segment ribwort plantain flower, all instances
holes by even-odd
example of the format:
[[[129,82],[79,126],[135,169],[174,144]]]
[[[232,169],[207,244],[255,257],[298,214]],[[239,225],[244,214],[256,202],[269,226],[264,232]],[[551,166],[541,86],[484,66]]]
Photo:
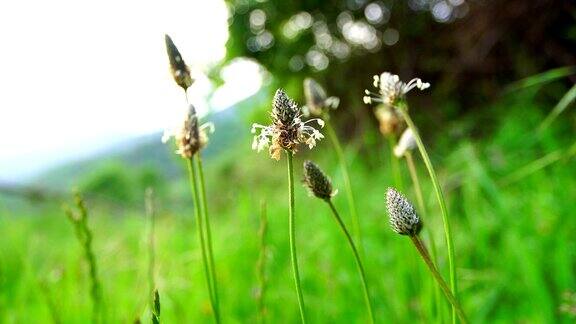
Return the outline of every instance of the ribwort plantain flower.
[[[394,232],[403,235],[416,236],[422,228],[422,224],[412,204],[407,199],[407,198],[393,188],[388,188],[386,194],[386,205],[390,220],[390,224]]]
[[[386,136],[393,134],[399,134],[401,130],[405,127],[405,123],[399,113],[393,107],[382,104],[378,105],[374,111],[375,116],[379,123],[379,129],[382,134]]]
[[[259,152],[268,146],[270,155],[274,159],[279,160],[283,149],[293,153],[297,152],[298,144],[305,144],[311,149],[316,145],[316,141],[324,137],[318,130],[307,124],[315,121],[320,127],[324,127],[324,121],[317,118],[311,119],[304,122],[301,120],[302,114],[300,109],[294,101],[288,97],[282,89],[278,89],[275,94],[272,105],[272,110],[271,114],[272,124],[267,126],[253,123],[251,131],[255,135],[251,148]],[[261,133],[257,134],[258,130]]]
[[[404,156],[407,151],[413,150],[417,146],[416,141],[414,137],[413,131],[409,128],[407,128],[403,133],[398,143],[394,148],[394,154],[396,157],[400,157]]]
[[[208,138],[207,134],[214,132],[214,125],[211,123],[206,123],[199,126],[199,120],[194,106],[189,104],[189,108],[183,123],[178,127],[173,130],[165,132],[162,140],[165,144],[171,137],[174,137],[177,147],[177,149],[175,153],[180,155],[184,158],[190,159],[200,150],[208,144]]]
[[[193,83],[194,81],[190,75],[190,71],[188,67],[185,63],[180,53],[170,37],[171,36],[165,35],[165,41],[167,53],[169,60],[171,73],[176,83],[186,91]]]
[[[406,83],[400,80],[399,76],[384,71],[380,76],[376,75],[374,77],[374,87],[378,88],[378,93],[373,93],[368,90],[365,90],[365,96],[363,97],[364,103],[369,104],[373,102],[381,102],[388,106],[395,107],[398,100],[402,100],[408,92],[415,88],[422,90],[427,89],[431,84],[424,82],[419,78],[415,78]]]
[[[305,116],[326,117],[328,110],[337,108],[339,104],[339,98],[335,97],[328,97],[325,91],[320,84],[311,78],[306,78],[304,81],[304,93],[306,101],[306,106],[303,106],[302,109]]]
[[[308,160],[303,163],[304,171],[304,178],[303,182],[305,186],[309,189],[310,194],[327,201],[337,194],[337,191],[334,191],[332,185],[331,181],[316,164]]]

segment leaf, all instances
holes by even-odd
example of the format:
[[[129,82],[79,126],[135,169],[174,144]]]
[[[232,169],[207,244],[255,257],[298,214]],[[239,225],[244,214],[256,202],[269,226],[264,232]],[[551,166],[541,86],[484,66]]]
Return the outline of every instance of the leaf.
[[[545,130],[571,103],[573,103],[576,98],[576,83],[560,100],[556,106],[552,110],[539,126],[538,130],[541,131]]]
[[[513,83],[506,87],[505,91],[503,92],[507,93],[526,88],[538,85],[542,85],[573,74],[576,74],[576,66],[568,66],[554,69],[541,73],[522,79]]]

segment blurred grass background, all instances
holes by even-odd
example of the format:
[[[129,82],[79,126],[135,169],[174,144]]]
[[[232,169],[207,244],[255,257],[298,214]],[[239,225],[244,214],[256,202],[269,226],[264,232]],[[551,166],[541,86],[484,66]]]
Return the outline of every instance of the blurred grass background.
[[[472,322],[573,323],[576,317],[576,301],[566,295],[576,293],[576,219],[573,215],[576,187],[574,90],[574,75],[576,30],[574,5],[567,1],[411,1],[406,4],[389,1],[227,1],[231,11],[227,59],[210,73],[216,83],[221,68],[240,56],[257,61],[267,72],[265,86],[259,93],[230,109],[205,116],[216,125],[216,132],[203,153],[224,322],[256,322],[258,232],[262,200],[268,205],[266,318],[271,322],[297,323],[299,317],[289,263],[287,225],[286,169],[284,161],[276,162],[251,150],[249,129],[252,122],[266,123],[271,93],[280,85],[303,103],[301,84],[305,76],[315,76],[331,94],[341,97],[342,105],[333,115],[338,133],[344,142],[364,238],[365,262],[378,322],[448,322],[448,304],[439,315],[434,310],[434,283],[409,240],[390,231],[384,203],[385,189],[393,183],[388,143],[380,134],[371,108],[360,103],[364,88],[369,88],[372,75],[387,70],[432,82],[431,91],[410,99],[412,114],[421,130],[446,194],[454,236],[461,302]],[[88,270],[73,231],[60,207],[63,201],[71,201],[70,189],[76,187],[86,195],[100,276],[103,284],[105,322],[148,321],[146,231],[143,196],[147,187],[154,188],[157,198],[157,283],[161,298],[163,323],[212,321],[193,217],[193,209],[183,165],[170,147],[160,144],[160,134],[152,134],[94,158],[62,166],[38,177],[31,186],[0,189],[0,323],[78,323],[90,321]],[[312,323],[358,323],[366,321],[359,282],[351,255],[325,204],[309,197],[303,187],[296,187],[297,240],[303,289]],[[329,174],[340,193],[333,201],[351,227],[336,156],[325,139],[313,152],[304,149],[295,156],[296,180],[302,176],[301,166],[304,159],[313,159]],[[439,268],[447,278],[447,264],[440,213],[420,158],[416,159],[429,213],[423,223],[433,230],[439,253]],[[381,41],[377,46],[349,37],[340,24],[363,22]],[[302,12],[309,13],[312,22],[293,37],[286,36],[286,26]],[[373,3],[389,11],[386,22],[369,20],[366,8]],[[322,47],[327,35],[349,47],[345,58],[333,46]],[[415,201],[407,168],[401,160],[404,192]],[[563,111],[546,129],[537,130],[551,110]],[[445,20],[433,8],[441,2],[454,7]],[[386,44],[391,28],[400,35],[396,44]],[[465,15],[457,14],[464,4],[468,7]],[[268,33],[274,37],[272,44],[266,43]]]
[[[474,322],[571,322],[574,318],[560,311],[563,293],[573,291],[576,283],[576,248],[573,238],[576,221],[571,215],[576,194],[573,137],[563,136],[572,125],[563,119],[541,134],[532,132],[543,116],[524,92],[518,92],[487,109],[501,115],[493,135],[477,140],[462,138],[455,141],[452,133],[465,126],[459,123],[437,130],[437,137],[446,139],[434,145],[432,151],[447,196],[455,240],[462,303]],[[298,317],[288,260],[285,164],[251,152],[248,141],[231,153],[207,160],[207,179],[213,223],[214,243],[224,318],[232,322],[250,322],[256,319],[256,303],[259,212],[262,199],[268,203],[269,229],[266,270],[269,278],[266,305],[268,318],[294,323]],[[43,322],[52,319],[64,322],[86,322],[90,315],[87,269],[72,230],[57,202],[51,200],[32,205],[15,198],[3,197],[0,212],[0,297],[2,322]],[[363,154],[351,144],[346,148],[363,229],[367,269],[377,316],[381,320],[416,321],[431,322],[437,320],[432,310],[433,282],[408,240],[393,233],[389,228],[384,205],[384,190],[392,181],[386,148],[383,142]],[[362,322],[365,315],[352,256],[324,204],[307,196],[303,187],[296,187],[297,234],[303,285],[311,319],[315,322]],[[143,207],[138,205],[140,193],[135,191],[132,206],[101,202],[101,198],[88,198],[97,259],[103,284],[107,322],[128,322],[146,314],[146,221]],[[209,321],[209,302],[202,277],[199,248],[196,241],[191,206],[182,176],[159,186],[159,197],[157,233],[158,283],[162,301],[162,319],[167,322]],[[444,273],[447,269],[439,211],[429,181],[422,181],[430,213],[424,221],[434,232],[440,252],[439,264]],[[313,158],[332,176],[336,187],[343,188],[334,155],[323,142],[317,151],[300,153],[296,161]],[[563,153],[555,163],[508,183],[500,181],[539,158],[558,150]],[[414,200],[407,171],[403,168],[405,192]],[[338,208],[345,212],[346,204],[341,194],[334,199]],[[131,175],[129,165],[119,163],[123,176]],[[420,177],[425,180],[425,170],[419,165]],[[413,114],[418,115],[426,112],[415,107]],[[179,192],[178,199],[166,192]],[[107,166],[101,172],[111,172]]]

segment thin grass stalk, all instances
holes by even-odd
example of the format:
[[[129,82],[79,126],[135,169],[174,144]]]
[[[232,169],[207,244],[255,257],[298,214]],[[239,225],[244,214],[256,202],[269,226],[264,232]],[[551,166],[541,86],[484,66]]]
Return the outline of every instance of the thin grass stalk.
[[[216,272],[213,249],[211,232],[210,219],[208,213],[208,209],[203,169],[202,164],[202,160],[199,153],[197,153],[194,158],[196,161],[198,168],[199,182],[200,186],[201,204],[201,208],[203,216],[204,225],[204,229],[206,237],[207,252],[208,252],[209,267],[211,279],[211,284],[214,297],[216,310],[216,314],[219,319],[220,315],[220,307]]]
[[[267,212],[266,202],[262,201],[261,205],[260,220],[260,226],[258,232],[260,252],[257,263],[257,269],[258,291],[256,297],[258,312],[258,323],[265,323],[266,315],[266,311],[265,300],[267,284],[266,271],[266,261],[267,247],[266,243],[268,227]]]
[[[348,203],[349,210],[352,220],[353,232],[358,244],[359,249],[361,254],[364,255],[363,243],[360,224],[352,188],[345,156],[341,145],[337,135],[328,118],[324,118],[328,137],[329,137],[337,156],[343,178],[344,186]]]
[[[149,224],[148,235],[148,273],[149,295],[148,295],[152,321],[154,323],[159,323],[159,312],[156,312],[156,296],[158,293],[155,284],[155,217],[154,194],[152,188],[148,188],[145,193],[145,208]]]
[[[50,291],[48,283],[43,280],[41,280],[38,284],[45,298],[47,307],[49,311],[50,317],[52,319],[52,323],[57,324],[63,323],[63,321],[61,320],[59,312],[61,308],[52,297]]]
[[[209,269],[207,251],[203,227],[203,219],[201,214],[200,205],[200,200],[198,187],[197,182],[197,172],[195,163],[192,159],[188,159],[187,162],[189,178],[192,194],[193,194],[195,215],[197,226],[197,230],[201,248],[202,259],[203,263],[205,278],[209,294],[209,297],[216,322],[218,323],[219,319],[216,312],[214,296],[213,295]]]
[[[576,84],[569,89],[569,90],[561,99],[550,112],[541,123],[538,128],[538,132],[542,132],[551,125],[554,120],[576,100]]]
[[[395,134],[390,134],[386,136],[388,142],[390,158],[391,169],[394,181],[394,185],[401,190],[403,190],[403,184],[402,177],[398,160],[394,154],[394,148],[397,144],[397,140]]]
[[[405,158],[414,187],[416,198],[420,210],[425,216],[427,213],[426,206],[424,202],[422,190],[412,154],[409,150],[405,152]],[[434,263],[438,263],[437,257],[437,253],[436,246],[432,230],[430,226],[425,226],[430,243],[430,247],[432,259]],[[443,322],[442,309],[440,302],[440,292],[438,286],[434,291],[435,302],[436,304],[436,309],[441,320]]]
[[[500,181],[501,186],[507,186],[511,184],[521,180],[526,177],[537,172],[550,165],[564,158],[568,158],[576,154],[576,142],[574,142],[567,150],[561,149],[550,153],[531,162],[523,167],[518,169],[512,173],[504,177]]]
[[[295,234],[294,192],[293,162],[293,156],[291,151],[286,150],[287,161],[289,196],[289,237],[291,260],[296,291],[298,300],[298,304],[302,323],[306,323],[306,319],[305,308],[300,279],[296,249]]]
[[[363,291],[363,295],[366,305],[370,320],[370,323],[375,323],[371,300],[370,298],[366,276],[364,268],[358,251],[350,234],[338,213],[336,209],[331,200],[326,200],[326,201],[330,207],[334,217],[340,228],[346,237],[349,245],[353,252],[355,260],[356,265],[359,272],[362,283]]]
[[[453,241],[448,218],[448,213],[443,193],[432,164],[417,128],[413,122],[407,111],[407,107],[405,106],[398,109],[402,115],[408,126],[412,131],[418,147],[421,156],[424,162],[432,182],[441,211],[446,243],[448,251],[449,272],[450,280],[450,286],[453,294],[457,299],[457,292],[456,271],[455,262]],[[456,310],[453,304],[452,309],[452,322],[456,323]]]
[[[152,307],[152,324],[159,324],[160,322],[160,316],[161,310],[160,297],[158,291],[159,290],[155,290],[153,294]]]
[[[410,238],[428,267],[436,281],[444,293],[446,297],[451,304],[460,320],[463,323],[468,323],[466,316],[461,306],[456,298],[452,293],[446,282],[445,282],[432,261],[423,242],[421,240],[418,235],[414,235],[409,237]]]
[[[75,203],[79,213],[77,217],[72,210],[67,207],[65,211],[74,226],[76,235],[82,246],[84,252],[84,256],[88,264],[91,285],[90,294],[92,301],[92,319],[93,323],[99,323],[101,314],[101,285],[98,276],[96,260],[92,245],[93,241],[93,235],[88,225],[88,212],[82,198],[78,192],[75,196]]]

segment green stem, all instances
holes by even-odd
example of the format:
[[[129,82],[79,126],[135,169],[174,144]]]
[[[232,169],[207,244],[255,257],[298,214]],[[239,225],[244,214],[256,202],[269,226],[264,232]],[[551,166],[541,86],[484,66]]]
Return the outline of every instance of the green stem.
[[[421,212],[425,215],[427,214],[426,207],[424,202],[422,190],[412,154],[409,150],[405,153],[405,157],[411,178],[413,182],[418,205]],[[430,226],[425,226],[430,242],[431,250],[431,254],[433,262],[438,263],[437,256],[436,246],[432,230]],[[441,318],[442,310],[440,300],[440,292],[437,287],[434,291],[435,300],[436,302],[436,310]]]
[[[208,287],[209,296],[211,304],[212,309],[214,313],[216,321],[218,322],[218,319],[216,315],[215,301],[213,296],[212,287],[210,279],[210,273],[208,263],[208,259],[206,246],[203,228],[203,222],[201,214],[200,205],[200,200],[197,183],[197,172],[196,167],[192,159],[188,159],[187,162],[189,178],[191,189],[193,195],[194,203],[195,216],[197,224],[197,230],[200,243],[204,270],[205,279]]]
[[[354,254],[356,265],[360,274],[361,279],[363,287],[363,293],[370,319],[370,324],[375,322],[370,298],[369,293],[365,271],[361,260],[360,256],[351,236],[342,220],[337,211],[331,200],[326,200],[330,207],[333,213],[333,215],[339,226],[345,235],[350,246]]]
[[[398,160],[394,154],[394,148],[397,144],[396,136],[393,133],[386,136],[388,140],[390,157],[391,169],[393,175],[395,186],[402,191],[403,191],[403,183],[401,174],[400,170],[400,166]]]
[[[359,219],[356,206],[352,188],[349,174],[344,153],[337,135],[328,118],[324,118],[326,124],[327,134],[333,146],[337,156],[342,174],[344,183],[344,187],[348,202],[349,211],[351,216],[354,235],[358,243],[358,247],[362,255],[364,255],[363,243],[362,239],[360,222]]]
[[[412,131],[422,158],[425,164],[433,185],[437,199],[439,203],[441,210],[446,243],[448,251],[448,256],[450,280],[450,286],[453,294],[457,299],[457,292],[456,271],[455,262],[453,241],[448,218],[448,213],[443,194],[433,166],[420,136],[417,128],[408,113],[406,106],[398,109],[402,115],[409,127]],[[456,318],[455,314],[456,310],[454,306],[452,308],[452,322],[456,323]]]
[[[93,303],[93,310],[92,315],[94,323],[100,323],[101,315],[101,303],[102,305],[100,282],[98,276],[97,266],[95,254],[94,254],[92,245],[93,241],[93,236],[88,224],[88,211],[80,194],[77,193],[75,198],[77,207],[81,216],[77,219],[79,239],[82,243],[86,259],[89,266],[89,270],[91,281],[91,296]]]
[[[145,192],[145,207],[147,216],[149,221],[148,240],[148,274],[149,294],[149,298],[150,308],[152,312],[152,315],[154,315],[154,306],[155,284],[155,244],[154,240],[155,224],[154,200],[153,192],[151,188],[147,188]]]
[[[265,300],[267,279],[266,278],[266,260],[267,248],[266,244],[268,221],[267,222],[266,206],[266,202],[262,200],[261,204],[260,223],[260,227],[258,232],[260,252],[259,257],[257,263],[257,269],[256,269],[258,281],[259,288],[259,292],[257,296],[258,318],[258,323],[265,323],[266,315],[266,309]]]
[[[306,323],[306,319],[303,295],[301,287],[295,241],[295,225],[294,202],[294,188],[292,152],[287,150],[286,149],[288,173],[289,195],[289,235],[291,259],[295,284],[302,323]]]
[[[217,280],[213,249],[211,232],[210,219],[208,214],[207,199],[202,162],[200,155],[197,153],[194,157],[198,167],[201,201],[201,207],[203,216],[204,228],[205,233],[209,264],[208,264],[210,273],[211,285],[215,303],[215,315],[218,323],[220,320],[219,298]]]
[[[434,265],[423,243],[419,237],[416,235],[410,237],[415,246],[431,272],[433,276],[444,293],[446,297],[451,304],[456,313],[460,319],[462,323],[469,323],[465,315],[461,306],[440,274]]]

